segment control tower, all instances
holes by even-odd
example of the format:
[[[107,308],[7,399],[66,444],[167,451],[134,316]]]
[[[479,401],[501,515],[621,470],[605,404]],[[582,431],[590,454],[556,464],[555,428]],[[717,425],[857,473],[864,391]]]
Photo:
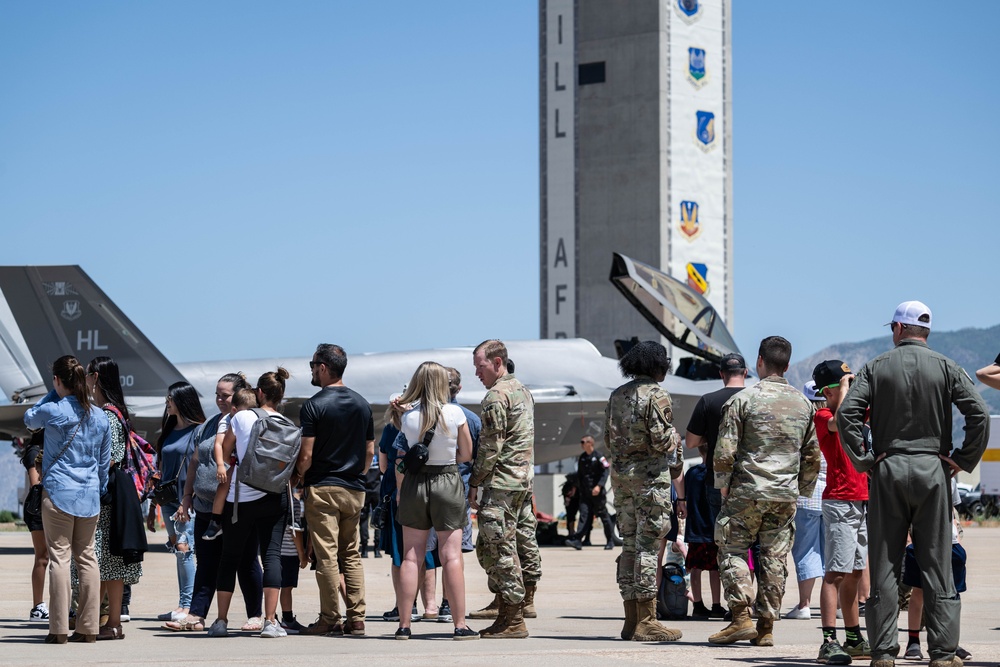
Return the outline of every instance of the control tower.
[[[609,281],[613,251],[628,255],[684,282],[703,295],[733,329],[731,6],[731,0],[540,0],[540,144],[541,338],[580,337],[590,340],[607,356],[615,356],[614,340],[633,337],[660,340],[660,335]]]

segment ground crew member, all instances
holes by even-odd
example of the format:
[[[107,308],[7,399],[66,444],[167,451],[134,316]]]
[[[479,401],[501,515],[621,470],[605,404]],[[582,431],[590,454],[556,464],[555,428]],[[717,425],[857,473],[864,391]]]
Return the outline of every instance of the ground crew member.
[[[723,418],[714,458],[715,484],[725,500],[716,525],[716,541],[719,547],[720,573],[732,619],[730,625],[709,637],[711,643],[728,644],[744,639],[761,646],[773,646],[773,624],[780,610],[787,573],[786,560],[791,547],[797,498],[811,496],[820,468],[821,455],[815,433],[810,402],[783,377],[791,355],[791,344],[781,336],[771,336],[761,341],[756,367],[761,382],[734,395],[723,407]],[[758,583],[756,606],[759,619],[755,630],[750,619],[750,607],[755,598],[746,552],[758,538],[760,543],[760,560],[754,559]]]
[[[606,540],[605,550],[612,550],[616,543],[613,525],[607,511],[605,486],[609,476],[610,465],[605,457],[595,452],[593,436],[583,436],[580,442],[583,452],[577,459],[578,495],[580,502],[580,524],[578,532],[567,539],[566,544],[578,550],[582,549],[582,539],[589,536],[595,515],[602,521]]]
[[[496,623],[480,632],[481,638],[523,638],[529,636],[524,621],[526,605],[533,602],[535,588],[541,575],[540,560],[535,533],[537,524],[531,503],[534,465],[534,405],[532,395],[507,369],[507,349],[500,340],[488,340],[475,347],[473,359],[477,376],[488,390],[482,402],[482,426],[479,449],[469,483],[469,503],[478,513],[477,557],[488,576],[490,590],[494,592],[497,609]],[[482,501],[478,500],[479,486],[483,487]]]
[[[663,345],[650,341],[638,343],[618,362],[622,374],[631,380],[614,391],[607,404],[604,440],[611,459],[611,479],[619,530],[623,540],[623,548],[618,563],[617,579],[624,604],[625,623],[621,633],[621,639],[639,641],[676,641],[682,637],[681,631],[663,626],[656,619],[656,576],[659,565],[659,544],[670,528],[671,504],[671,479],[679,477],[683,470],[679,435],[672,425],[672,402],[669,394],[660,385],[669,369],[670,360]]]
[[[856,376],[837,414],[842,444],[858,472],[871,472],[869,516],[871,592],[865,609],[873,667],[891,667],[899,651],[897,631],[898,581],[908,530],[912,530],[916,558],[921,566],[931,667],[950,667],[964,664],[955,655],[959,634],[961,604],[955,589],[951,569],[950,478],[960,470],[973,471],[987,446],[990,412],[965,371],[948,358],[929,349],[926,342],[931,328],[931,311],[918,300],[899,304],[890,323],[895,348],[867,363]],[[952,449],[952,404],[965,416],[965,437],[961,449]],[[862,430],[869,409],[872,443],[870,451],[864,446]]]

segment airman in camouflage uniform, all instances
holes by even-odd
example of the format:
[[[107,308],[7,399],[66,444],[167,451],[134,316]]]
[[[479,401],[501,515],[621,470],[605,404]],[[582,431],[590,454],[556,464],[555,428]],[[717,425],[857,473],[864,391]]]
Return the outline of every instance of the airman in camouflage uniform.
[[[783,378],[791,353],[791,344],[781,337],[769,337],[762,341],[757,363],[759,383],[736,394],[724,405],[719,439],[714,456],[715,485],[726,498],[716,525],[716,542],[719,547],[720,572],[733,622],[726,628],[710,637],[709,642],[725,644],[747,638],[757,645],[773,646],[773,623],[779,612],[787,573],[786,562],[794,534],[794,519],[797,496],[811,496],[820,469],[821,455],[815,432],[810,402]],[[755,564],[759,587],[755,597],[746,552],[759,537],[761,562]],[[756,598],[759,619],[756,630],[752,626],[748,610]]]
[[[619,365],[624,375],[633,379],[612,392],[607,406],[604,441],[611,460],[611,481],[619,528],[623,541],[623,548],[618,563],[617,579],[624,604],[626,619],[621,635],[623,639],[641,641],[674,641],[681,638],[681,631],[664,627],[656,622],[655,607],[659,544],[669,530],[671,511],[670,493],[671,479],[679,477],[684,469],[680,454],[680,437],[672,424],[672,403],[669,393],[659,385],[669,368],[670,361],[663,346],[654,342],[642,342],[622,357]]]
[[[533,603],[534,589],[541,575],[540,559],[535,533],[536,521],[531,502],[534,465],[534,403],[530,392],[506,369],[507,349],[498,341],[485,341],[473,353],[478,375],[488,390],[482,402],[482,428],[478,453],[470,479],[470,504],[478,510],[477,556],[488,577],[490,590],[496,593],[497,623],[480,633],[483,638],[519,638],[529,636],[523,620],[527,604]],[[482,500],[476,504],[478,486],[483,486]]]

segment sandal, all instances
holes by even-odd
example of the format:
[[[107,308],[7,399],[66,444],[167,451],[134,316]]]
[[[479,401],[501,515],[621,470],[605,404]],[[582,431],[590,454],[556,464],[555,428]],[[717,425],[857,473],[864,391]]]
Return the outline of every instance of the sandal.
[[[204,631],[205,627],[203,619],[189,615],[178,621],[171,621],[164,623],[161,627],[164,629],[175,632],[189,632],[193,631],[198,632]]]
[[[263,626],[263,618],[255,616],[248,619],[246,623],[241,627],[241,631],[245,631],[258,632],[262,630]]]
[[[121,625],[117,626],[118,627],[105,625],[100,628],[96,638],[97,641],[124,639],[124,634]]]

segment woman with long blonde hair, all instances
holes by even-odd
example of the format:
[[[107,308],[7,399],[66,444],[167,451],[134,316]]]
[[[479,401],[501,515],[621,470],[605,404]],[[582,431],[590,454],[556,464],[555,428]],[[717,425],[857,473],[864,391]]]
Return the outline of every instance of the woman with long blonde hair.
[[[456,464],[472,460],[472,441],[465,415],[460,406],[450,403],[447,369],[434,362],[424,362],[416,370],[403,396],[393,403],[392,421],[406,438],[410,448],[422,443],[427,443],[428,458],[419,471],[396,471],[399,492],[397,520],[403,527],[403,560],[400,570],[400,585],[397,591],[397,608],[402,611],[395,639],[407,639],[411,636],[409,608],[416,597],[419,563],[423,560],[430,528],[436,529],[445,585],[451,605],[455,640],[478,639],[479,634],[467,627],[465,620],[465,590],[462,551],[462,530],[467,520],[464,487]]]

